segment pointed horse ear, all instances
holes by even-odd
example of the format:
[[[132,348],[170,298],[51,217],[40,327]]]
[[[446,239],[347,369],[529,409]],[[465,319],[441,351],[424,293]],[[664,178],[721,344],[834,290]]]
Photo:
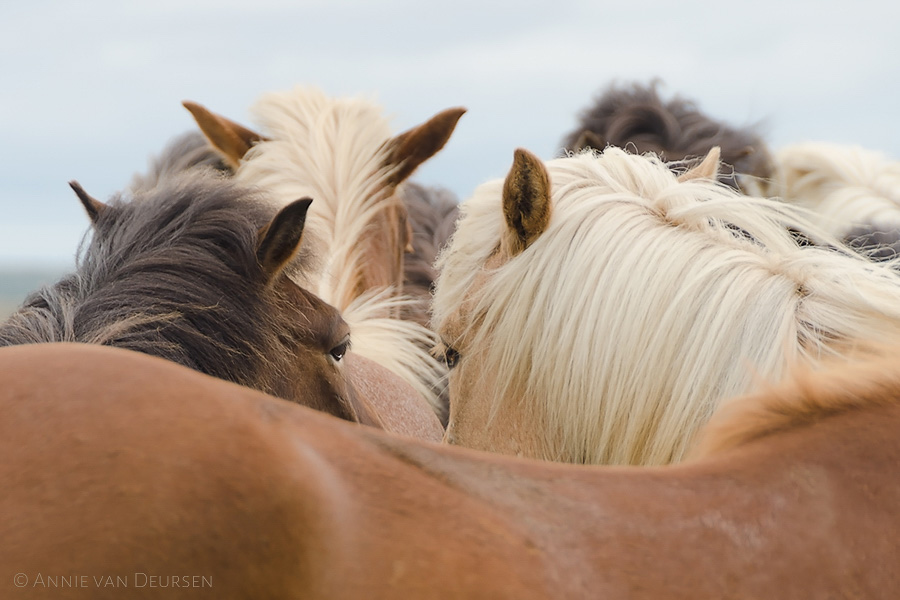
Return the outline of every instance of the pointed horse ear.
[[[265,137],[239,124],[212,112],[201,105],[190,101],[183,101],[182,105],[191,113],[200,129],[215,150],[219,152],[230,167],[236,169],[247,152],[255,143],[266,140]]]
[[[705,158],[697,165],[677,177],[678,182],[685,182],[697,179],[715,179],[718,177],[720,165],[720,148],[716,146],[711,148]]]
[[[73,180],[68,184],[76,194],[84,207],[92,223],[96,224],[100,216],[109,206],[94,198],[87,193],[77,181]]]
[[[287,263],[296,253],[300,245],[306,218],[309,207],[312,202],[312,198],[305,198],[295,201],[282,208],[269,224],[263,227],[259,233],[256,255],[266,277],[267,283],[273,281]]]
[[[409,177],[421,164],[441,150],[449,139],[462,115],[467,111],[463,108],[451,108],[437,114],[429,120],[398,135],[386,142],[388,153],[383,166],[397,167],[391,172],[387,181],[388,185],[397,186]]]
[[[510,258],[522,252],[542,234],[549,224],[551,213],[551,189],[549,175],[543,163],[534,155],[523,149],[516,149],[513,165],[505,180],[502,195],[502,206],[507,228],[506,234],[501,241],[501,250]]]

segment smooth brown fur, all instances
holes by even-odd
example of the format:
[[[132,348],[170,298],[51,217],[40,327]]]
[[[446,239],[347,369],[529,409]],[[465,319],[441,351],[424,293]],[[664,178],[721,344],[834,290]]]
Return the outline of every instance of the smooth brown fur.
[[[5,484],[0,500],[0,576],[16,598],[48,597],[47,588],[34,582],[39,574],[129,577],[128,589],[99,587],[92,581],[64,592],[71,598],[158,598],[161,589],[134,586],[134,574],[207,577],[209,585],[165,589],[171,598],[472,598],[745,599],[894,598],[900,595],[900,480],[897,475],[900,458],[900,385],[895,374],[885,377],[875,369],[835,373],[835,380],[873,374],[881,383],[862,388],[887,397],[803,427],[784,430],[690,464],[659,468],[602,468],[534,462],[411,441],[349,423],[149,357],[119,349],[80,345],[44,345],[0,349],[0,478]],[[897,360],[881,364],[897,372]]]

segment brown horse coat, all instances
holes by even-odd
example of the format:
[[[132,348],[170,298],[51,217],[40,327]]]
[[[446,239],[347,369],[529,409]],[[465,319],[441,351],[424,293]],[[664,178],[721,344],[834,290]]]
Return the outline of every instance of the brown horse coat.
[[[0,348],[0,482],[0,581],[6,597],[169,598],[896,598],[900,592],[900,437],[900,381],[894,360],[783,389],[780,399],[802,398],[802,420],[792,419],[788,401],[765,404],[752,431],[738,431],[713,423],[707,446],[720,449],[694,463],[662,468],[604,468],[540,463],[406,440],[330,417],[152,357],[113,348],[61,344]],[[48,589],[52,577],[57,584],[69,576],[67,590]]]

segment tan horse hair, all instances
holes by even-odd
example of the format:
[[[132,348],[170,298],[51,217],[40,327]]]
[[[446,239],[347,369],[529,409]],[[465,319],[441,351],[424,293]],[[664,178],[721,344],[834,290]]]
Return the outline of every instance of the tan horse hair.
[[[900,280],[887,266],[870,264],[811,222],[807,210],[760,198],[749,201],[730,190],[703,179],[680,183],[659,159],[609,148],[600,156],[588,153],[546,162],[553,188],[553,216],[547,231],[522,253],[505,262],[496,254],[505,226],[500,205],[502,181],[486,182],[464,204],[456,233],[439,260],[440,275],[433,305],[435,328],[463,357],[450,377],[452,400],[448,439],[464,445],[552,460],[613,464],[661,464],[681,460],[698,431],[724,399],[751,391],[759,381],[781,381],[789,364],[816,364],[824,357],[846,354],[850,339],[889,340],[900,333]],[[803,232],[835,249],[800,248],[787,228]],[[471,401],[454,395],[454,382],[473,391]],[[457,329],[461,307],[468,316]]]

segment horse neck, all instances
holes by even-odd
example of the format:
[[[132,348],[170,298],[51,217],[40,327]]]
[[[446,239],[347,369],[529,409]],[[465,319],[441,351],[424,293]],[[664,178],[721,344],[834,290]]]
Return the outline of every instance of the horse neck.
[[[484,568],[496,569],[489,576],[505,580],[511,588],[528,590],[523,597],[762,597],[776,593],[782,597],[809,597],[856,585],[874,592],[890,575],[871,576],[871,557],[891,550],[900,531],[891,516],[900,496],[888,466],[900,460],[896,431],[900,425],[900,410],[894,407],[845,415],[813,427],[800,429],[700,463],[664,468],[591,468],[538,464],[447,450],[443,452],[397,444],[388,445],[388,455],[405,466],[416,466],[414,490],[436,482],[441,486],[428,510],[442,515],[447,523],[420,528],[441,537],[441,552],[464,554],[474,560],[473,574]],[[873,554],[856,552],[857,545],[867,545],[875,539]],[[361,452],[363,456],[384,460],[385,452]],[[854,580],[853,569],[870,574]],[[491,543],[484,544],[485,528],[490,529]],[[747,576],[758,571],[765,564],[762,577]]]

